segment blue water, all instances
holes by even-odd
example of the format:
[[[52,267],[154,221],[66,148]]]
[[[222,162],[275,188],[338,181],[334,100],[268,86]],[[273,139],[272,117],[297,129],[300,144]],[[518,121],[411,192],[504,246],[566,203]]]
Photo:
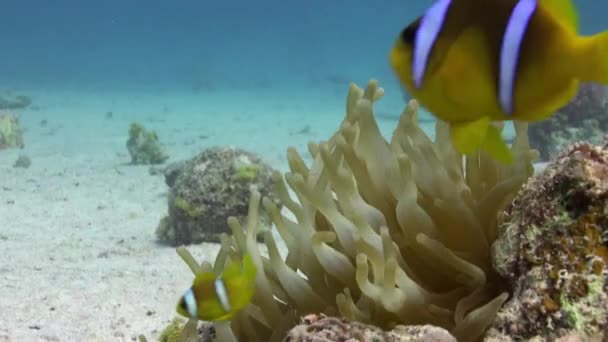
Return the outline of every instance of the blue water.
[[[266,101],[235,100],[231,106],[245,110],[258,108],[249,114],[258,119],[270,112],[263,109],[270,106],[290,108],[292,113],[297,111],[310,119],[322,107],[336,114],[330,121],[323,113],[323,134],[333,131],[341,118],[347,83],[353,81],[362,86],[371,78],[378,79],[389,95],[376,108],[388,118],[394,117],[404,106],[402,91],[388,65],[388,52],[401,29],[418,16],[429,6],[431,0],[385,0],[381,1],[345,0],[280,1],[128,0],[85,1],[81,0],[2,0],[0,11],[0,91],[12,90],[26,94],[31,91],[87,91],[103,98],[105,92],[128,94],[139,93],[163,93],[167,102],[156,107],[174,107],[183,100],[172,101],[168,93],[200,95],[197,106],[227,100],[216,95],[237,91],[249,98],[257,97]],[[592,0],[579,0],[578,4],[582,33],[592,33],[608,27],[608,21],[603,17],[608,5]],[[395,121],[386,123],[385,133],[389,133]],[[107,111],[116,111],[108,100]],[[270,104],[274,96],[278,102]],[[128,119],[142,119],[134,115]]]
[[[124,137],[129,120],[141,121],[158,131],[172,156],[179,159],[214,144],[230,144],[253,149],[268,159],[283,155],[287,146],[296,146],[305,153],[307,141],[326,139],[336,130],[342,118],[348,82],[353,81],[363,87],[371,77],[378,79],[390,95],[377,106],[379,111],[390,114],[381,129],[389,135],[403,106],[402,92],[388,66],[388,52],[400,30],[429,4],[425,0],[413,6],[404,1],[388,0],[382,6],[370,1],[296,1],[120,0],[98,1],[62,0],[51,2],[40,0],[2,0],[0,11],[0,37],[2,56],[0,64],[0,91],[11,90],[31,96],[41,111],[22,116],[22,123],[28,128],[49,117],[66,122],[76,114],[69,108],[49,109],[49,96],[42,99],[36,94],[61,91],[74,92],[73,95],[51,94],[50,98],[77,100],[83,91],[103,102],[98,109],[87,107],[77,111],[77,115],[101,118],[108,110],[125,119],[111,132]],[[150,109],[112,104],[124,102],[117,97],[128,97],[134,94],[159,94],[159,104],[150,103]],[[182,146],[181,141],[200,135],[199,125],[216,134],[190,148]],[[263,127],[284,122],[286,139],[281,139],[274,132],[272,141],[265,139]],[[63,130],[57,137],[62,150],[82,148],[78,135],[68,140]],[[196,130],[172,141],[170,125],[192,127],[191,122],[197,122]],[[172,118],[157,125],[149,120],[150,116],[160,116],[168,106]],[[298,130],[309,124],[315,136],[288,136],[289,132]],[[275,117],[278,107],[285,108],[286,118]],[[94,132],[98,125],[87,119],[84,125]],[[248,118],[239,127],[234,126],[234,117]],[[248,129],[255,131],[245,136],[237,133]]]
[[[425,1],[412,6],[408,1],[387,0],[380,4],[369,1],[204,1],[198,0],[160,1],[95,1],[63,0],[50,2],[41,0],[3,0],[0,16],[0,39],[3,51],[0,66],[0,86],[9,87],[37,85],[46,87],[127,88],[143,89],[153,87],[176,89],[210,89],[263,87],[350,81],[365,82],[372,76],[384,82],[394,82],[387,63],[387,53],[398,31],[424,8]]]
[[[0,15],[0,40],[1,44],[0,87],[18,87],[32,84],[51,87],[124,87],[211,88],[259,86],[277,86],[299,82],[339,82],[351,80],[361,83],[373,76],[386,85],[394,81],[387,64],[387,52],[400,29],[419,14],[431,2],[419,0],[348,1],[344,0],[322,1],[290,1],[268,0],[257,1],[161,0],[108,0],[104,1],[60,0],[3,0]],[[596,0],[579,0],[582,32],[593,32],[607,27],[605,16],[608,6]]]

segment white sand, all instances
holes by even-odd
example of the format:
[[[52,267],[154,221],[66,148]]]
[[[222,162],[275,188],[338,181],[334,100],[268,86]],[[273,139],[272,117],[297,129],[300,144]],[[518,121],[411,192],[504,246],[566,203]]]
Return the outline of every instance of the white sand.
[[[166,212],[166,188],[162,176],[150,176],[146,166],[130,166],[125,144],[129,122],[140,120],[149,128],[157,129],[173,160],[188,158],[207,146],[233,144],[259,153],[281,171],[286,168],[285,151],[289,144],[304,152],[309,139],[316,141],[328,138],[342,120],[345,91],[322,91],[306,96],[294,90],[291,96],[279,96],[271,91],[255,94],[244,92],[229,94],[178,94],[162,93],[127,96],[119,93],[31,92],[39,109],[20,112],[22,125],[26,128],[24,151],[0,150],[0,341],[129,341],[141,334],[153,339],[175,315],[174,306],[180,295],[191,284],[192,274],[172,248],[157,244],[153,233],[158,221]],[[213,260],[218,248],[214,243],[188,247],[198,259]],[[20,152],[32,157],[32,166],[27,169],[16,169],[11,166]],[[385,134],[391,134],[395,121],[384,120],[379,123]],[[107,111],[113,111],[113,119],[104,118]],[[49,122],[44,128],[38,124],[43,118]],[[311,129],[309,133],[297,134],[307,126]]]
[[[166,212],[166,186],[162,176],[150,176],[146,166],[131,166],[125,145],[129,122],[137,120],[158,131],[173,160],[187,158],[211,145],[236,145],[261,154],[275,167],[284,170],[286,166],[284,155],[288,144],[305,151],[307,141],[325,138],[338,126],[343,114],[343,97],[321,92],[315,95],[315,102],[304,96],[287,99],[270,92],[255,95],[245,92],[229,94],[179,94],[159,93],[129,96],[120,93],[30,92],[38,109],[19,112],[25,130],[25,150],[0,150],[0,341],[129,341],[141,334],[153,339],[175,315],[175,302],[191,283],[192,275],[173,248],[157,244],[154,233],[158,221]],[[215,243],[188,247],[198,259],[213,260],[219,248]],[[29,169],[16,169],[11,166],[21,152],[33,159]],[[310,134],[295,133],[309,125]],[[113,111],[113,119],[104,117],[107,111]],[[43,118],[49,122],[43,128],[39,123]],[[314,118],[301,112],[320,114]]]

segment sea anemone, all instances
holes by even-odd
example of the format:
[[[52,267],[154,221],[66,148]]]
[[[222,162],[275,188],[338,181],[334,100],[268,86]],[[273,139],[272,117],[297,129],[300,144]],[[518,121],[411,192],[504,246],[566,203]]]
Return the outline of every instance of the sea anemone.
[[[491,265],[490,246],[496,238],[499,214],[533,172],[532,162],[538,154],[529,148],[526,124],[516,123],[516,136],[511,148],[516,161],[508,165],[500,164],[482,151],[466,156],[459,155],[450,143],[448,123],[437,121],[434,142],[418,125],[418,104],[410,100],[389,142],[383,137],[374,118],[372,105],[385,94],[375,81],[371,81],[365,90],[350,85],[346,106],[346,115],[339,129],[328,141],[308,145],[313,161],[309,167],[294,148],[288,149],[289,173],[273,175],[281,203],[292,215],[282,213],[274,202],[264,199],[255,191],[251,197],[247,221],[242,226],[234,217],[228,220],[233,236],[224,235],[213,269],[218,275],[230,260],[250,254],[259,269],[253,301],[228,324],[217,325],[218,333],[231,335],[240,341],[280,341],[301,316],[311,313],[335,315],[388,328],[401,324],[431,324],[446,328],[460,340],[471,341],[480,338],[507,297]],[[264,232],[265,248],[256,242],[260,201],[288,249],[283,258],[271,232]],[[184,248],[179,252],[195,272],[199,267]],[[289,188],[296,194],[290,197]]]

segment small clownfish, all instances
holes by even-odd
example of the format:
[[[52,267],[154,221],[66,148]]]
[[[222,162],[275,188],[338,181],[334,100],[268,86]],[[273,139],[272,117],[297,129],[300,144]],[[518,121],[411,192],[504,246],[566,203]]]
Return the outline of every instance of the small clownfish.
[[[229,320],[239,311],[249,304],[254,293],[255,287],[256,268],[252,260],[250,255],[245,255],[242,263],[238,261],[234,261],[218,276],[212,272],[202,272],[196,275],[193,284],[182,297],[177,305],[177,312],[182,316],[195,319],[209,321],[218,321]]]
[[[587,37],[577,35],[577,15],[571,0],[437,0],[424,14],[402,31],[390,54],[390,62],[397,76],[409,93],[438,118],[451,124],[451,140],[459,153],[468,154],[478,149],[485,150],[497,160],[506,163],[512,162],[513,156],[491,121],[516,120],[530,122],[545,119],[572,100],[578,91],[579,82],[589,81],[608,84],[608,31]]]

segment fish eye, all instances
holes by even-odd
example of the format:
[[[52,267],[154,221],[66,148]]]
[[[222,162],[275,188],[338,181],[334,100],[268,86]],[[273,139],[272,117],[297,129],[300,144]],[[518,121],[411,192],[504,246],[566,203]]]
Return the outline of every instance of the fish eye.
[[[416,38],[416,34],[419,28],[421,20],[421,18],[419,18],[413,22],[402,31],[400,37],[403,42],[410,45],[414,45],[415,40]]]

